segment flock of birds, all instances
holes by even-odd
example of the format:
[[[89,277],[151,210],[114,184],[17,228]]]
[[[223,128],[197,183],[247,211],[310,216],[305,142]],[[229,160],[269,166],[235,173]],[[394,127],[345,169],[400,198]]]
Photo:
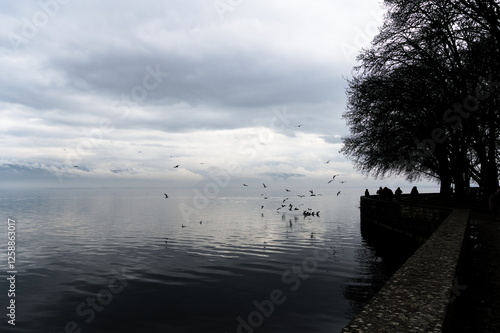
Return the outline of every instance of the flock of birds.
[[[276,209],[276,213],[282,213],[282,220],[287,220],[287,214],[293,216],[293,219],[296,223],[299,219],[299,216],[302,215],[304,219],[311,217],[320,217],[320,211],[309,208],[303,209],[304,203],[286,203],[292,198],[288,196],[284,198]],[[313,189],[308,189],[309,194],[296,194],[301,200],[307,196],[312,197],[322,196],[322,193],[315,193]],[[327,184],[331,184],[340,174],[335,174],[327,182]],[[265,200],[270,199],[270,196],[262,192],[261,197]],[[292,218],[288,218],[288,224],[291,229],[293,225]],[[310,237],[311,239],[315,238],[315,232],[311,232]],[[292,193],[291,189],[285,188],[285,193]],[[263,189],[267,189],[269,186],[262,182]],[[262,210],[266,207],[262,203],[259,208]],[[176,169],[181,166],[177,164],[172,167]],[[340,189],[336,194],[336,196],[340,196],[341,192]],[[168,194],[164,192],[165,199],[169,198]],[[249,184],[243,183],[243,187],[249,187]],[[185,228],[187,226],[181,223],[181,228]],[[327,160],[324,164],[329,164],[331,160]],[[346,181],[338,181],[342,184],[346,183]],[[199,225],[203,224],[203,221],[199,220]],[[165,238],[165,243],[168,243],[168,238]],[[304,125],[298,125],[294,127],[300,127]],[[261,214],[262,218],[264,215],[262,212]]]
[[[291,199],[289,195],[281,200],[280,206],[275,209],[277,213],[282,213],[282,219],[285,220],[286,218],[287,211],[294,213],[294,219],[297,221],[300,214],[305,218],[308,217],[320,217],[320,210],[314,210],[311,208],[303,209],[301,213],[299,213],[304,203],[296,204],[286,202]],[[322,196],[322,193],[315,193],[313,189],[310,188],[308,196],[311,197]],[[332,176],[332,179],[328,180],[327,185],[333,182],[339,174],[337,174]],[[267,200],[271,197],[263,193],[261,195],[264,200]],[[306,197],[308,195],[302,194],[296,195],[301,199]],[[269,186],[262,182],[263,189],[267,189]],[[285,193],[290,193],[292,192],[289,188],[285,188]],[[289,219],[289,223],[290,227],[293,225],[292,220],[293,219]],[[165,199],[169,198],[168,194],[164,192]],[[249,184],[243,183],[243,187],[249,187]],[[261,204],[260,207],[261,210],[265,208],[265,205]],[[182,223],[181,228],[185,228],[187,226]],[[314,232],[311,233],[311,238],[314,238]],[[336,195],[338,196],[342,191],[339,190]],[[181,165],[175,165],[174,168],[177,168]],[[347,181],[338,181],[342,184]],[[199,225],[203,223],[203,221],[199,221]],[[329,159],[326,163],[326,164],[330,162]],[[261,214],[263,217],[264,215],[262,212]]]
[[[275,209],[277,213],[283,212],[282,218],[285,218],[285,211],[293,212],[297,212],[301,210],[301,206],[305,205],[302,203],[298,204],[288,203],[287,202],[291,198],[288,196],[284,197],[280,204],[280,206]],[[302,210],[302,215],[305,217],[313,216],[320,217],[320,210],[316,211],[311,208],[307,208]],[[323,196],[321,193],[315,193],[313,189],[309,189],[309,197]],[[332,183],[338,175],[338,174],[332,177],[328,182],[328,184]],[[296,195],[301,199],[306,197],[305,193]],[[263,193],[261,195],[265,201],[270,198]],[[290,193],[292,192],[289,188],[285,188],[285,193]],[[268,187],[265,183],[262,183],[264,190]],[[261,205],[260,210],[264,209],[266,205]],[[248,188],[248,184],[243,183],[243,186]],[[342,191],[337,191],[337,197],[341,192]],[[342,181],[339,183],[344,183],[347,181]],[[292,225],[291,219],[289,224]],[[329,161],[325,162],[328,163]]]

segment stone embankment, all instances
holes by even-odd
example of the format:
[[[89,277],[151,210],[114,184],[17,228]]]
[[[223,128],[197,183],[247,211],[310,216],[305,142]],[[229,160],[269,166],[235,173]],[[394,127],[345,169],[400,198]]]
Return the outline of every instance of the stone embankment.
[[[419,248],[390,279],[356,317],[343,329],[342,333],[363,333],[389,332],[400,333],[423,332],[443,332],[444,327],[448,325],[447,319],[453,311],[455,300],[465,288],[458,283],[457,273],[460,268],[461,253],[469,219],[470,210],[439,206],[427,205],[423,203],[387,202],[367,197],[362,197],[361,204],[362,223],[367,223],[423,243]]]

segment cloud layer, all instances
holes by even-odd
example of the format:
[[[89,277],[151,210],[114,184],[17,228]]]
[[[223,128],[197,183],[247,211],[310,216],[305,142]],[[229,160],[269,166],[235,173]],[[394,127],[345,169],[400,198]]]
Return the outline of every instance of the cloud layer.
[[[322,0],[313,2],[276,0],[236,1],[208,1],[200,0],[157,2],[47,0],[5,4],[1,15],[0,58],[0,139],[2,143],[0,178],[3,182],[35,178],[56,184],[71,180],[86,181],[98,179],[102,185],[107,181],[143,180],[175,183],[204,181],[215,170],[227,170],[229,164],[239,166],[233,179],[323,179],[337,172],[356,180],[364,178],[353,170],[351,163],[339,155],[340,137],[348,133],[341,116],[345,108],[345,77],[349,76],[357,51],[368,43],[381,21],[382,13],[377,1],[361,0],[344,3]]]

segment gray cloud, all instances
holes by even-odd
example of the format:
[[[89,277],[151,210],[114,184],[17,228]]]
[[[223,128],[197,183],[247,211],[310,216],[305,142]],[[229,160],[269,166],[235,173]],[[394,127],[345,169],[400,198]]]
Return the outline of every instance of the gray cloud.
[[[358,0],[348,5],[319,0],[313,5],[300,1],[244,1],[220,17],[212,1],[196,0],[163,2],[101,1],[70,2],[47,9],[44,2],[13,2],[3,5],[0,24],[0,115],[3,120],[0,130],[0,139],[3,143],[0,180],[19,173],[41,178],[58,173],[69,179],[92,177],[96,179],[177,179],[197,181],[208,176],[200,160],[221,169],[234,159],[242,168],[244,173],[236,177],[258,177],[265,175],[274,179],[297,179],[322,176],[332,169],[352,174],[352,167],[338,152],[340,136],[347,134],[341,115],[345,106],[345,76],[349,74],[353,62],[340,49],[346,43],[356,48],[356,33],[364,30],[379,6],[368,0]],[[176,173],[170,169],[170,157],[183,165]],[[329,158],[337,164],[326,169],[322,161]],[[289,117],[277,116],[276,110],[285,110]],[[44,13],[48,19],[42,24],[36,22]],[[71,169],[76,162],[79,170]]]

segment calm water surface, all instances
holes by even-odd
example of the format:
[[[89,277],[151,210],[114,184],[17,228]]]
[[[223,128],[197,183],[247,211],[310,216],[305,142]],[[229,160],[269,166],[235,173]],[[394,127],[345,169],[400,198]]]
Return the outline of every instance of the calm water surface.
[[[396,249],[394,244],[378,244],[360,232],[358,205],[363,190],[345,190],[337,197],[335,191],[324,190],[323,196],[299,198],[297,194],[310,194],[306,189],[290,192],[245,188],[241,190],[227,190],[208,200],[190,190],[170,189],[166,200],[161,189],[58,189],[38,191],[4,190],[0,196],[0,209],[4,222],[0,228],[2,275],[7,276],[7,247],[5,243],[8,217],[17,220],[16,326],[12,329],[3,313],[0,329],[6,332],[89,332],[339,332],[353,316],[414,249]],[[0,307],[6,310],[8,285],[5,278],[0,281]],[[300,213],[308,208],[320,212],[320,216],[305,217]],[[286,206],[277,212],[287,194]],[[289,211],[289,204],[301,209]]]

